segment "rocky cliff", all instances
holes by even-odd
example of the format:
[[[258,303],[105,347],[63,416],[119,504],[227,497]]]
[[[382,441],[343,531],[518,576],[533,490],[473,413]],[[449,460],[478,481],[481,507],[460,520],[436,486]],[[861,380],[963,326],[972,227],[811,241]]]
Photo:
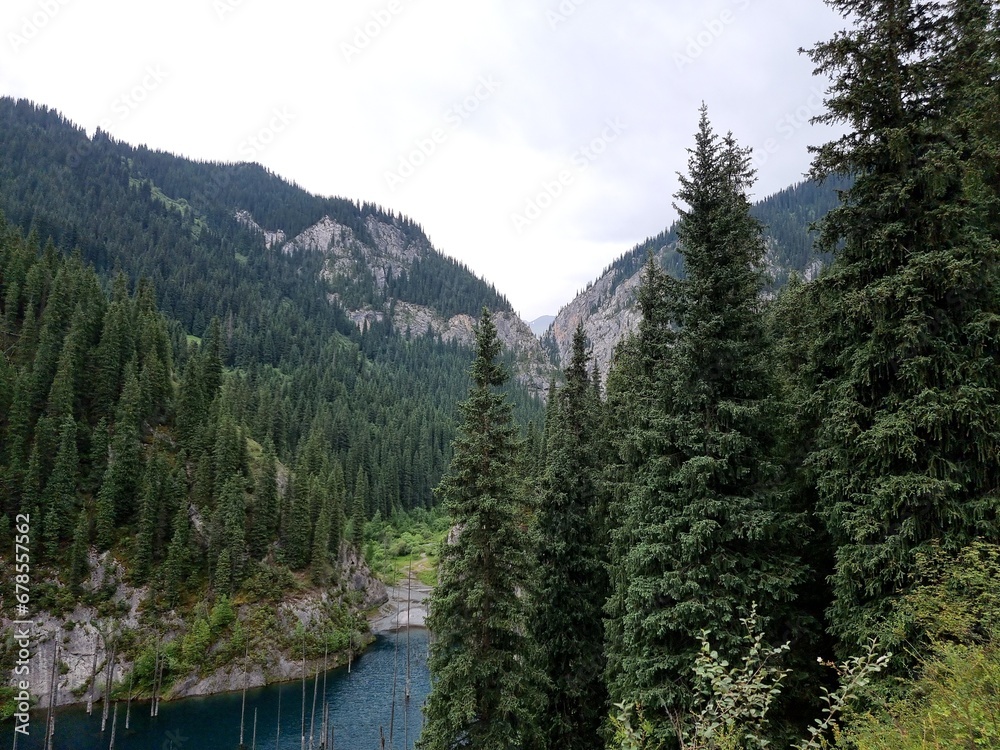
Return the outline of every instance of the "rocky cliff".
[[[49,704],[51,675],[55,658],[56,682],[53,704],[59,706],[77,703],[95,704],[100,712],[109,674],[114,695],[126,695],[140,645],[159,635],[165,650],[183,643],[197,626],[171,611],[152,619],[144,609],[148,588],[127,585],[122,566],[107,553],[90,552],[91,578],[84,588],[92,594],[101,589],[114,591],[97,606],[83,603],[88,596],[75,597],[75,607],[57,615],[41,611],[32,620],[29,668],[32,699],[42,708]],[[300,625],[304,631],[328,629],[335,618],[343,618],[343,606],[350,608],[358,628],[345,649],[329,654],[328,667],[347,662],[348,650],[358,652],[374,638],[365,625],[364,613],[388,601],[386,586],[374,576],[352,547],[346,544],[340,549],[338,582],[328,587],[293,586],[279,602],[250,602],[234,604],[235,621],[243,632],[261,632],[262,617],[273,625],[275,632],[293,634]],[[245,673],[242,657],[217,666],[172,676],[165,684],[164,700],[243,689],[293,679],[301,675],[302,659],[277,638],[255,638]],[[0,632],[8,634],[14,629],[12,621],[0,620]],[[311,673],[324,660],[307,658],[306,670]],[[148,690],[133,684],[135,698],[149,698]],[[219,650],[218,642],[209,650]]]
[[[326,216],[286,242],[283,231],[261,228],[246,210],[235,214],[241,223],[262,233],[268,246],[287,254],[302,252],[321,253],[324,257],[322,276],[336,289],[372,288],[372,293],[364,304],[358,305],[357,295],[334,291],[328,292],[328,301],[341,306],[349,318],[360,328],[382,322],[390,315],[395,331],[401,335],[417,336],[434,335],[446,342],[455,341],[465,346],[474,345],[474,330],[479,318],[467,313],[447,316],[434,307],[394,297],[389,292],[390,282],[412,271],[415,263],[428,259],[435,251],[427,241],[408,233],[399,225],[369,215],[365,222],[367,237],[362,239],[356,232]],[[516,362],[514,376],[532,392],[544,396],[553,368],[549,357],[528,325],[509,309],[493,310],[499,337]]]
[[[565,363],[570,355],[573,334],[578,324],[582,323],[602,377],[606,378],[615,346],[630,332],[636,329],[640,318],[635,297],[641,278],[643,266],[650,252],[668,273],[677,276],[683,275],[683,261],[678,252],[676,225],[648,239],[622,255],[593,283],[560,311],[550,327],[542,336],[542,343],[558,362]],[[814,278],[829,258],[814,251],[810,227],[838,203],[837,190],[848,186],[845,180],[830,180],[827,184],[803,183],[792,186],[762,200],[753,206],[752,213],[763,225],[766,250],[763,271],[769,282],[765,295],[770,296],[795,272],[807,280]]]

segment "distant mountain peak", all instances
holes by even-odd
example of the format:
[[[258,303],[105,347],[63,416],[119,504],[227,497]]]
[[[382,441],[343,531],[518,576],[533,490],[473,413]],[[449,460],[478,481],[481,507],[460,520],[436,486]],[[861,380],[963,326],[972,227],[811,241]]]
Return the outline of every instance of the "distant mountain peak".
[[[556,318],[556,315],[542,315],[527,323],[534,336],[540,337],[546,332]]]

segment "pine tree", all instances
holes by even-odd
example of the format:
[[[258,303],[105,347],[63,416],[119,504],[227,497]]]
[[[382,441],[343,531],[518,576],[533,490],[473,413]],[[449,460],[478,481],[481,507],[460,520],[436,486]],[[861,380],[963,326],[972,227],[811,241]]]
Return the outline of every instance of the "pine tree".
[[[135,564],[134,571],[136,579],[139,583],[145,583],[152,571],[154,552],[154,542],[156,522],[160,502],[161,482],[166,479],[157,469],[157,462],[155,458],[148,462],[142,483],[139,504],[138,528],[135,538]]]
[[[76,443],[77,425],[71,414],[63,418],[59,444],[52,473],[47,482],[44,494],[44,504],[47,508],[44,528],[47,555],[54,560],[61,541],[69,537],[71,530],[68,526],[72,521],[76,505],[77,476],[79,463]]]
[[[260,471],[255,486],[253,505],[252,525],[248,534],[248,546],[251,559],[259,560],[266,554],[268,546],[274,540],[277,529],[279,514],[276,469],[276,459],[272,442],[268,438],[265,442]]]
[[[346,524],[345,511],[345,485],[342,465],[336,460],[327,477],[326,490],[331,499],[331,524],[329,549],[335,556],[340,548],[340,543],[344,537]]]
[[[641,294],[645,322],[631,357],[631,393],[624,394],[626,419],[618,450],[632,469],[622,489],[612,572],[613,593],[608,611],[616,621],[609,628],[609,673],[612,701],[645,706],[669,735],[667,714],[684,710],[692,695],[691,674],[701,629],[710,629],[719,652],[735,654],[742,634],[739,620],[755,604],[768,616],[772,631],[797,624],[789,603],[805,574],[792,542],[802,520],[790,511],[778,484],[775,388],[761,310],[763,245],[760,226],[750,216],[746,192],[753,180],[747,151],[713,133],[703,107],[694,149],[690,151],[688,175],[681,175],[679,239],[687,278],[673,283],[657,272],[647,274],[652,286]]]
[[[240,476],[232,476],[223,486],[216,509],[217,520],[214,525],[221,537],[215,545],[220,551],[217,566],[224,593],[230,593],[238,588],[243,579],[246,567],[247,555],[246,534],[246,516],[244,482]],[[222,556],[225,555],[226,565],[225,576],[222,572]]]
[[[352,527],[351,542],[360,554],[364,541],[364,527],[367,519],[368,489],[367,477],[363,468],[359,467],[357,478],[355,482],[355,492],[352,507]]]
[[[107,466],[98,495],[97,508],[97,545],[103,549],[108,549],[113,542],[115,529],[120,520],[133,519],[138,511],[136,500],[142,472],[139,414],[139,388],[133,362],[126,367],[126,379],[116,411],[116,419],[110,453],[112,457]]]
[[[69,582],[71,587],[78,588],[89,572],[89,532],[90,528],[87,510],[83,508],[79,513],[74,533],[69,559]]]
[[[328,580],[330,557],[330,534],[333,510],[332,505],[333,499],[321,484],[318,479],[314,477],[311,483],[311,491],[316,498],[315,502],[319,505],[320,510],[317,519],[314,532],[310,563],[313,580],[318,585],[325,585]]]
[[[179,599],[182,585],[190,573],[189,526],[190,528],[189,510],[186,502],[183,502],[177,511],[173,520],[171,537],[164,566],[164,588],[167,601],[171,606],[175,606]]]
[[[532,633],[538,645],[548,680],[547,705],[543,727],[547,747],[572,748],[603,748],[599,729],[607,714],[607,692],[603,682],[604,650],[603,608],[607,593],[606,562],[600,530],[602,523],[599,481],[602,434],[599,430],[601,404],[588,375],[585,336],[581,324],[574,334],[571,360],[565,372],[566,384],[562,389],[550,393],[547,450],[541,481],[541,497],[537,520],[537,555],[540,580],[536,607],[532,615]]]
[[[435,634],[429,664],[434,681],[426,711],[427,721],[419,742],[424,750],[445,750],[464,745],[489,750],[535,747],[539,739],[544,676],[538,662],[537,649],[529,635],[529,598],[534,589],[530,544],[522,500],[517,495],[516,463],[520,452],[508,399],[497,391],[507,380],[507,373],[500,362],[501,346],[489,312],[484,309],[477,331],[477,354],[471,369],[472,385],[468,399],[460,405],[461,421],[451,465],[437,490],[455,525],[454,539],[442,546],[438,585],[432,596],[428,626]]]
[[[917,553],[935,539],[954,549],[978,535],[995,538],[1000,534],[997,493],[1000,477],[1000,305],[997,155],[1000,150],[997,123],[998,18],[995,4],[973,0],[939,3],[839,0],[829,5],[854,17],[855,27],[810,50],[818,72],[833,79],[822,122],[847,127],[848,134],[817,149],[812,176],[853,175],[856,181],[822,224],[822,246],[837,254],[830,272],[818,281],[833,306],[817,347],[823,418],[811,462],[816,468],[821,511],[837,549],[831,627],[850,649],[877,632],[894,596],[905,584]]]
[[[303,569],[309,562],[311,513],[308,488],[310,478],[301,471],[298,471],[290,478],[283,505],[286,510],[282,522],[282,548],[284,560],[292,569]]]

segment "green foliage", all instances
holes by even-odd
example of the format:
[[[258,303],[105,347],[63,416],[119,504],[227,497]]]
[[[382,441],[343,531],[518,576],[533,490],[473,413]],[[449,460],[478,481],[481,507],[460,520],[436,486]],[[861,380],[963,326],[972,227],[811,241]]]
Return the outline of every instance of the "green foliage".
[[[909,686],[905,697],[894,700],[882,710],[857,718],[845,738],[845,745],[862,750],[921,750],[925,748],[1000,748],[1000,715],[997,708],[1000,691],[1000,648],[992,641],[984,647],[950,643],[944,645],[923,664],[920,677]]]
[[[767,647],[755,608],[742,622],[746,630],[740,663],[734,667],[711,646],[707,629],[700,634],[701,647],[694,666],[698,709],[686,716],[673,711],[671,718],[674,730],[680,739],[682,749],[728,747],[763,748],[770,744],[767,735],[768,715],[789,671],[774,664],[790,648],[787,643],[780,647]]]
[[[603,656],[604,634],[602,611],[607,594],[606,553],[604,546],[604,506],[600,476],[606,440],[601,430],[602,404],[590,381],[585,335],[579,326],[573,338],[573,356],[565,371],[566,386],[550,393],[545,461],[535,524],[536,554],[539,576],[535,609],[531,618],[532,635],[538,646],[547,679],[547,710],[543,729],[548,747],[579,748],[603,747],[598,731],[607,712],[607,693],[603,678],[605,664]]]
[[[956,548],[979,534],[1000,535],[996,505],[1000,465],[988,458],[1000,453],[1000,275],[996,261],[1000,241],[996,171],[997,130],[984,125],[996,120],[997,17],[989,2],[897,3],[839,0],[830,4],[856,21],[854,27],[809,52],[819,72],[833,79],[827,112],[819,120],[845,129],[845,135],[817,149],[812,176],[854,175],[854,183],[822,223],[821,245],[837,255],[830,271],[817,281],[829,306],[822,322],[815,373],[821,412],[816,448],[811,454],[823,517],[837,549],[831,624],[836,635],[848,646],[861,646],[888,613],[894,595],[904,586],[918,551],[935,539]]]
[[[929,747],[1000,747],[1000,717],[997,713],[997,696],[1000,692],[1000,594],[996,591],[1000,574],[1000,545],[977,540],[955,552],[949,552],[936,544],[916,554],[912,586],[894,605],[894,613],[886,625],[887,636],[906,650],[912,677],[900,683],[887,702],[881,699],[887,691],[874,697],[872,709],[853,718],[844,739],[860,750]]]
[[[607,479],[613,486],[610,576],[612,591],[607,607],[608,685],[614,703],[642,704],[647,712],[685,710],[692,698],[691,669],[698,652],[696,633],[711,628],[720,652],[731,657],[743,636],[737,619],[757,601],[772,627],[799,627],[801,618],[792,602],[806,576],[796,538],[803,525],[781,484],[776,386],[760,303],[764,249],[759,224],[750,216],[746,192],[754,180],[746,150],[713,133],[703,108],[687,175],[682,177],[678,199],[686,203],[679,229],[687,274],[683,282],[667,277],[650,258],[638,296],[643,318],[637,335],[621,348],[607,386],[615,454]]]
[[[767,646],[755,610],[742,621],[745,631],[739,666],[733,666],[711,646],[708,630],[699,634],[700,649],[693,671],[698,689],[692,709],[668,711],[668,720],[652,717],[641,704],[616,703],[609,722],[613,731],[611,747],[626,750],[658,750],[676,745],[680,750],[750,750],[772,746],[767,731],[768,715],[790,670],[776,666],[773,662],[790,647],[787,643],[778,648]],[[863,653],[840,664],[826,663],[838,672],[838,685],[832,693],[823,688],[822,713],[807,729],[808,736],[793,745],[796,750],[818,750],[832,746],[831,741],[842,736],[838,722],[865,690],[874,675],[885,668],[892,654],[878,654],[877,642],[871,641]]]
[[[451,467],[437,490],[456,527],[455,538],[442,546],[438,585],[432,596],[427,626],[435,633],[429,663],[434,682],[426,710],[426,722],[419,742],[423,750],[437,750],[467,744],[487,750],[533,747],[539,737],[543,677],[528,629],[528,600],[534,586],[524,502],[518,496],[515,469],[520,452],[508,399],[496,390],[506,382],[507,374],[498,359],[502,348],[490,315],[485,309],[477,331],[477,354],[471,369],[473,384],[467,400],[460,405],[462,419]]]

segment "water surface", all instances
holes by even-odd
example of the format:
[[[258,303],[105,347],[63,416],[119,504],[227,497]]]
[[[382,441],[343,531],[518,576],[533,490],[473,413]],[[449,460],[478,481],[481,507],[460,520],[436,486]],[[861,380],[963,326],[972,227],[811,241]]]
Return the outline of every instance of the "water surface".
[[[385,735],[385,748],[412,748],[422,725],[421,707],[431,687],[427,663],[428,632],[414,628],[410,633],[410,701],[404,701],[406,666],[406,633],[395,634],[383,634],[353,663],[350,675],[345,667],[327,672],[325,698],[329,702],[333,728],[333,747],[337,750],[380,750],[380,727]],[[237,750],[240,732],[241,692],[160,703],[159,717],[149,717],[149,702],[132,704],[129,730],[125,731],[125,701],[119,703],[114,750]],[[255,708],[257,712],[256,749],[261,750],[301,750],[303,697],[300,680],[247,691],[244,742],[247,748],[252,746]],[[111,740],[111,715],[105,732],[100,731],[102,705],[95,704],[92,716],[87,716],[84,705],[57,709],[54,750],[108,750]],[[323,695],[323,674],[316,683],[311,676],[306,682],[304,748],[310,748],[309,736],[315,684],[317,688],[313,750],[320,748]],[[18,750],[42,750],[44,711],[32,713],[31,738],[18,737]],[[8,720],[0,730],[0,750],[8,750],[13,744],[12,726]],[[278,735],[279,696],[280,700],[280,739]],[[394,683],[396,696],[394,713],[392,700]]]

